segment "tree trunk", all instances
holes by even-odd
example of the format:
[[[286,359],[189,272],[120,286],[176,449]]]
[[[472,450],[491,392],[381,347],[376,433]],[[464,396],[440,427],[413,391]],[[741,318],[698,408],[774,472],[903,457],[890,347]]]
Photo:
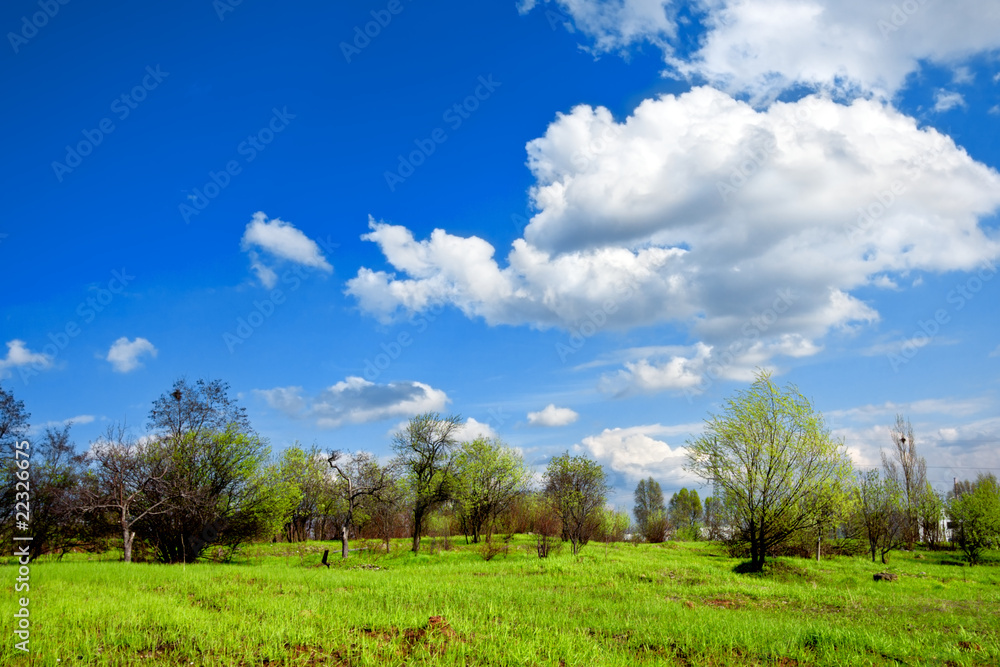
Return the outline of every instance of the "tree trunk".
[[[136,534],[127,528],[127,527],[123,529],[123,558],[125,563],[131,563],[132,551],[133,540]]]
[[[345,559],[348,557],[349,549],[349,537],[348,535],[349,527],[346,523],[341,526],[342,558]]]
[[[412,546],[411,551],[418,554],[420,545],[420,537],[424,516],[423,512],[415,508],[414,515],[412,541]]]

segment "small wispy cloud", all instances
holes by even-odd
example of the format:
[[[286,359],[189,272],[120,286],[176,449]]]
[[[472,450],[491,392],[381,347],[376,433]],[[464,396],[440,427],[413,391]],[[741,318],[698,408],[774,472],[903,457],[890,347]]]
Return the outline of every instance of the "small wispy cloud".
[[[964,97],[959,92],[940,90],[935,94],[935,103],[933,109],[936,112],[946,112],[960,106],[966,106]]]
[[[285,261],[329,273],[333,272],[333,267],[327,260],[318,244],[293,225],[278,218],[269,220],[264,212],[256,212],[246,227],[241,243],[241,249],[249,255],[252,269],[262,284],[270,289],[277,283],[277,275],[273,267],[264,261],[264,255],[269,255],[272,261]]]

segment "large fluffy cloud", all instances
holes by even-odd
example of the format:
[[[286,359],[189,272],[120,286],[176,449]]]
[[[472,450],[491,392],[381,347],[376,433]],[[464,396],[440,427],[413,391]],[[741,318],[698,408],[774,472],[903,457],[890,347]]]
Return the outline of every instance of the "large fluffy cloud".
[[[594,41],[589,47],[597,51],[617,51],[644,40],[661,47],[672,72],[702,78],[724,89],[768,97],[795,84],[840,91],[891,95],[903,87],[908,76],[918,71],[923,61],[953,66],[972,55],[1000,48],[1000,5],[972,0],[907,0],[895,3],[874,3],[863,0],[704,0],[686,4],[705,29],[696,48],[690,50],[677,45],[677,1],[663,0],[549,0],[571,20],[572,25]],[[519,5],[524,12],[540,2],[522,0]]]
[[[254,390],[257,394],[265,399],[269,406],[293,418],[314,419],[320,428],[335,428],[348,423],[364,423],[399,417],[408,417],[425,412],[436,412],[442,410],[449,401],[445,392],[419,382],[394,382],[386,384],[376,384],[359,377],[349,377],[312,397],[305,396],[301,387],[282,387],[266,390]]]
[[[816,95],[761,111],[705,86],[682,95],[644,101],[624,122],[616,122],[606,109],[581,106],[553,121],[544,136],[528,143],[529,165],[537,181],[531,193],[537,212],[500,266],[492,245],[477,237],[459,237],[436,229],[427,240],[416,240],[407,228],[370,220],[369,240],[378,244],[395,273],[362,268],[347,287],[364,309],[382,318],[444,302],[491,324],[527,324],[537,327],[623,328],[669,322],[687,327],[705,346],[624,369],[637,386],[648,388],[688,388],[713,362],[738,375],[776,355],[795,357],[815,353],[828,330],[876,321],[878,313],[851,293],[861,287],[896,288],[896,279],[915,272],[969,271],[997,257],[1000,244],[979,222],[1000,208],[1000,174],[976,161],[950,139],[883,104],[863,99],[846,106]]]

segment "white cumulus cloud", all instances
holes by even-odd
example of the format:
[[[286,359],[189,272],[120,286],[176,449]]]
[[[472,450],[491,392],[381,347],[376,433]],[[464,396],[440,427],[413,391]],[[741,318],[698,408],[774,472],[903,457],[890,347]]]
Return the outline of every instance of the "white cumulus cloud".
[[[131,341],[126,337],[121,337],[112,344],[104,360],[111,363],[114,371],[121,373],[127,373],[142,366],[140,359],[145,355],[155,358],[159,352],[148,339],[139,337]]]
[[[581,106],[557,117],[542,137],[528,143],[529,165],[536,179],[530,193],[537,212],[501,264],[492,245],[477,236],[459,237],[439,228],[420,241],[404,226],[369,220],[370,233],[362,237],[379,245],[392,271],[362,267],[346,287],[364,310],[384,320],[447,303],[488,323],[572,329],[589,320],[599,329],[623,329],[665,322],[682,325],[703,345],[673,359],[635,361],[624,379],[642,389],[694,387],[705,370],[721,363],[723,373],[740,375],[776,356],[802,357],[820,351],[822,338],[832,329],[851,329],[877,321],[880,314],[853,293],[862,288],[896,289],[912,273],[972,270],[997,257],[1000,245],[979,223],[1000,209],[1000,173],[974,160],[949,138],[880,102],[860,99],[846,106],[817,95],[759,110],[713,88],[701,87],[684,94],[643,101],[628,118],[617,122],[607,109]]]
[[[568,18],[570,24],[593,41],[586,48],[612,53],[644,40],[662,49],[670,72],[702,79],[730,92],[747,92],[759,99],[772,99],[780,92],[797,84],[855,94],[875,93],[890,97],[905,86],[907,77],[919,71],[924,61],[953,68],[959,81],[963,80],[962,63],[974,55],[1000,49],[1000,5],[969,0],[874,3],[864,0],[702,0],[693,4],[693,15],[705,31],[692,53],[676,44],[679,2],[664,0],[551,0],[547,3],[521,0],[522,13],[542,4],[551,5]]]
[[[46,369],[51,368],[53,362],[51,357],[43,353],[31,352],[27,347],[24,341],[17,339],[6,342],[8,350],[6,356],[0,359],[0,378],[8,377],[10,374],[9,369],[21,366],[33,365],[39,369]]]
[[[696,477],[682,469],[685,464],[687,451],[684,446],[668,444],[664,438],[696,436],[702,431],[702,424],[689,424],[674,426],[655,424],[624,428],[605,428],[600,434],[586,437],[582,440],[582,446],[595,458],[615,471],[623,474],[632,480],[652,476],[664,481],[669,480],[664,486],[681,486],[699,481]]]
[[[576,422],[580,414],[569,408],[558,407],[553,404],[550,404],[541,410],[536,412],[529,412],[527,416],[529,424],[537,426],[550,427],[557,427],[567,425]]]
[[[277,283],[277,275],[273,267],[264,261],[261,253],[268,255],[274,260],[286,261],[329,273],[334,270],[325,257],[318,244],[290,223],[276,218],[269,220],[264,212],[256,212],[247,225],[241,241],[241,248],[248,253],[251,263],[251,267],[262,284],[271,288]]]

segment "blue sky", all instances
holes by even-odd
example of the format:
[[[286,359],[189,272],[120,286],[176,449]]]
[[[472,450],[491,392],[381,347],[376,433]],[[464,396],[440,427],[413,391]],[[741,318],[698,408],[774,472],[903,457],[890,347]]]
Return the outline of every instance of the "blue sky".
[[[98,437],[110,421],[125,419],[141,435],[151,403],[179,377],[225,379],[276,451],[296,442],[389,455],[390,433],[417,411],[458,413],[468,420],[467,435],[497,435],[520,449],[536,469],[567,448],[605,463],[623,507],[638,478],[653,474],[669,491],[698,482],[682,470],[685,441],[698,434],[703,419],[763,366],[813,399],[861,467],[876,464],[897,411],[911,419],[937,489],[982,469],[1000,470],[998,288],[1000,181],[1000,10],[971,2],[838,2],[601,0],[297,3],[182,0],[168,6],[19,0],[1,9],[5,143],[0,240],[5,295],[0,323],[0,382],[28,405],[36,429],[73,420],[78,447]]]

